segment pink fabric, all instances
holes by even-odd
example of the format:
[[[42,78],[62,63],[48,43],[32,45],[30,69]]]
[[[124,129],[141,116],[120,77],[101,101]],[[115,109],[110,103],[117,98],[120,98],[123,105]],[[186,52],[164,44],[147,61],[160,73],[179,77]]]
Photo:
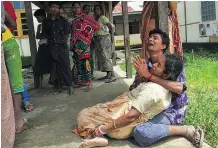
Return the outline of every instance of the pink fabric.
[[[172,25],[172,41],[174,45],[174,47],[177,52],[178,55],[182,56],[183,54],[182,47],[182,43],[180,31],[180,27],[178,19],[178,15],[177,11],[173,11],[171,14],[170,19],[171,17]]]
[[[8,75],[5,64],[3,49],[1,47],[1,147],[4,148],[13,148],[14,144],[15,136],[15,125],[14,110],[12,96],[9,81]]]
[[[152,11],[154,4],[154,2],[147,1],[144,6],[142,13],[142,17],[141,15],[142,19],[141,33],[142,47],[142,56],[143,58],[147,57],[146,52],[147,52],[146,50],[147,46],[148,32],[148,28],[149,24]]]

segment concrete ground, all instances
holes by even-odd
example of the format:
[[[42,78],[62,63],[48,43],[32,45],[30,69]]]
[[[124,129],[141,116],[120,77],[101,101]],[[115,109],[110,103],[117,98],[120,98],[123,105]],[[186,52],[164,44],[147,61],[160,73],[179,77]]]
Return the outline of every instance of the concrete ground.
[[[32,102],[35,106],[35,110],[31,112],[25,114],[25,116],[28,120],[29,124],[29,128],[21,134],[16,134],[15,148],[78,148],[82,138],[76,135],[71,132],[73,128],[76,124],[76,119],[77,115],[83,108],[97,104],[97,103],[109,101],[113,100],[115,97],[128,90],[128,86],[127,83],[131,83],[132,79],[126,79],[119,77],[117,81],[109,84],[105,84],[104,81],[93,81],[94,89],[90,92],[84,92],[84,88],[77,88],[74,95],[70,96],[67,94],[67,90],[61,93],[53,95],[53,88],[47,84],[45,79],[44,90],[28,90],[31,96]],[[190,148],[193,146],[188,141],[183,138],[172,138],[162,141],[150,147],[157,148],[166,148],[173,147]],[[132,139],[124,140],[114,140],[110,139],[108,148],[135,148],[139,146],[135,145]],[[96,72],[94,77],[98,78],[104,76],[104,73]],[[121,72],[119,68],[115,67],[116,72],[121,76],[126,73]],[[208,147],[205,143],[204,147]]]

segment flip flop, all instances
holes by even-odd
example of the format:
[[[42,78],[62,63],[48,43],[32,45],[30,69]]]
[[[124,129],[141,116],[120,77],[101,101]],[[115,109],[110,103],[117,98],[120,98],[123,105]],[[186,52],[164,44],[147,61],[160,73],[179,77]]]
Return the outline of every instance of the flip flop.
[[[34,106],[30,103],[28,104],[24,104],[23,107],[25,112],[30,112],[34,110]]]

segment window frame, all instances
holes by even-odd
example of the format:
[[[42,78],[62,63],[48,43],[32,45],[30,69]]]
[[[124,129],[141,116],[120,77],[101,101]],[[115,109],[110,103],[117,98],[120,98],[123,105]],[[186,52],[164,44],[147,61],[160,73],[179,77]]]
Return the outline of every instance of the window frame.
[[[201,18],[202,22],[215,21],[216,19],[216,3],[213,1],[201,1]],[[208,19],[207,17],[210,15],[206,14],[210,12],[211,10],[212,17],[211,15],[211,19]],[[211,2],[214,4],[202,4],[205,3],[209,3],[207,2]],[[209,6],[213,7],[213,9],[208,9]],[[206,17],[206,18],[205,20],[204,17]]]
[[[22,26],[23,25],[22,22],[21,13],[25,13],[25,9],[18,9],[20,10],[15,10],[16,16],[17,17],[16,21],[17,25],[17,29],[16,30],[18,35],[13,37],[17,38],[28,38],[29,36],[28,35],[24,35],[23,32],[24,30]],[[28,29],[27,30],[28,32]]]

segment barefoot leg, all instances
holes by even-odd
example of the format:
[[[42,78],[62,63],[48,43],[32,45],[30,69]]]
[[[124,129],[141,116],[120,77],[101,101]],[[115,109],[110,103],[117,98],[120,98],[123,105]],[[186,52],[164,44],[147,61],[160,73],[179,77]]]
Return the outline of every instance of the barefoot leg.
[[[86,139],[81,143],[80,148],[90,148],[98,146],[103,147],[108,145],[108,140],[106,138],[100,137],[96,137],[92,139]]]

